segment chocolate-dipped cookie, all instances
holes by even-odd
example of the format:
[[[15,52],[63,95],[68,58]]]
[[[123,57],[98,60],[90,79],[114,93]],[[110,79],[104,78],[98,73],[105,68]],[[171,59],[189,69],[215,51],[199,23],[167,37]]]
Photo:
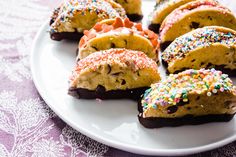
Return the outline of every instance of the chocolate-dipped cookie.
[[[132,21],[138,21],[142,19],[143,18],[142,7],[142,0],[113,0],[118,3],[125,9],[127,17]]]
[[[53,40],[59,40],[57,41],[64,39],[79,40],[82,35],[84,30],[87,30],[91,28],[98,22],[105,19],[112,19],[118,17],[126,17],[125,12],[121,5],[117,3],[112,0],[67,0],[62,3],[57,9],[55,9],[51,18],[50,25],[50,35]]]
[[[98,98],[103,99],[113,99],[124,98],[133,99],[137,100],[140,96],[151,84],[160,81],[160,76],[158,71],[156,62],[146,56],[143,52],[116,48],[118,49],[111,49],[103,51],[99,51],[91,54],[78,62],[76,67],[73,71],[70,81],[69,94],[75,96],[79,98],[90,99]]]
[[[194,0],[167,0],[163,1],[163,0],[159,2],[158,0],[157,5],[155,5],[154,10],[151,14],[150,17],[149,25],[149,29],[157,33],[159,33],[159,29],[163,21],[172,11],[180,6],[192,1],[196,1]]]
[[[234,86],[232,80],[225,74],[220,71],[216,71],[215,69],[207,70],[203,69],[199,70],[195,70],[191,69],[177,74],[171,74],[167,79],[155,84],[151,85],[151,88],[145,91],[143,98],[139,101],[138,105],[139,113],[138,117],[141,124],[148,128],[156,128],[168,126],[193,125],[206,123],[211,122],[224,122],[228,121],[232,119],[236,111],[236,86]]]
[[[231,75],[232,76],[236,76],[236,31],[228,28],[216,26],[209,26],[207,27],[199,28],[175,39],[162,53],[161,57],[163,61],[167,64],[167,69],[169,73],[176,73],[182,71],[186,69],[190,69],[213,68],[220,70]]]
[[[159,46],[158,41],[158,36],[153,32],[147,29],[144,29],[140,23],[136,23],[132,22],[127,18],[125,19],[117,18],[113,20],[106,20],[96,24],[91,30],[83,32],[85,35],[81,39],[78,48],[79,51],[77,59],[81,59],[96,51],[104,50],[112,48],[124,48],[128,49],[141,51],[145,53],[149,57],[155,60],[159,59],[158,58],[158,50]]]

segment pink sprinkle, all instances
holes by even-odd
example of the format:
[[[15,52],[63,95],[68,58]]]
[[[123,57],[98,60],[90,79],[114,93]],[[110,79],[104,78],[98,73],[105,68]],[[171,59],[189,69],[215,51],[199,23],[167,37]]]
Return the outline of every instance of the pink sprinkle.
[[[223,86],[222,88],[221,86],[220,91],[223,92],[224,90]]]

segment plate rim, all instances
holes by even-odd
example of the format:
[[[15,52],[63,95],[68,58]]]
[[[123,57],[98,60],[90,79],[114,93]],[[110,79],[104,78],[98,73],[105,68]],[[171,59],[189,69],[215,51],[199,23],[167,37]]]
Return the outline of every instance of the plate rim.
[[[62,115],[57,108],[53,105],[52,104],[51,100],[48,99],[45,92],[41,86],[40,88],[40,84],[38,79],[37,78],[35,61],[36,51],[37,43],[40,42],[41,38],[42,38],[44,33],[48,30],[49,26],[48,22],[45,22],[40,28],[36,34],[34,38],[33,43],[31,47],[30,58],[30,66],[32,77],[32,79],[36,88],[40,95],[48,106],[55,112],[57,116],[70,126],[81,133],[95,140],[108,146],[116,148],[121,150],[126,151],[137,154],[146,155],[151,155],[172,156],[189,155],[193,154],[208,151],[223,146],[232,142],[236,140],[236,132],[234,135],[219,141],[209,144],[197,147],[182,149],[139,149],[141,148],[135,146],[131,146],[128,144],[124,144],[124,143],[108,139],[97,134],[92,133],[92,132],[87,129],[78,126],[74,123],[70,121],[67,117],[63,116]],[[48,35],[49,37],[49,32]]]

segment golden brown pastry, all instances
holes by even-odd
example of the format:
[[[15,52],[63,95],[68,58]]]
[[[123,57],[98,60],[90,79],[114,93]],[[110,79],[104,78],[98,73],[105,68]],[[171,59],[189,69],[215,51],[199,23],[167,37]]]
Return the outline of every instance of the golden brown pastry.
[[[138,21],[142,19],[143,18],[142,7],[142,0],[113,0],[118,3],[125,9],[126,13],[126,14],[131,21]]]
[[[151,85],[150,89],[146,90],[142,98],[139,103],[139,119],[140,123],[146,127],[151,128],[155,128],[167,126],[192,125],[200,124],[210,122],[224,122],[228,121],[232,119],[236,111],[236,86],[234,86],[232,80],[225,74],[220,71],[216,71],[215,69],[207,70],[203,69],[199,70],[195,70],[191,69],[177,74],[171,74],[167,79],[155,84]]]
[[[158,58],[158,52],[157,52],[159,47],[158,40],[158,36],[153,32],[147,29],[144,29],[140,23],[134,23],[132,22],[127,18],[123,20],[121,18],[117,18],[114,20],[110,20],[102,21],[102,23],[97,23],[91,30],[87,31],[84,32],[85,35],[81,38],[78,49],[79,50],[77,59],[81,59],[87,56],[92,53],[100,50],[104,50],[112,48],[124,48],[128,49],[141,51],[143,52],[149,57],[155,60],[159,59]]]
[[[122,17],[122,18],[126,17],[125,12],[125,11],[122,7],[122,6],[112,0],[65,0],[60,6],[60,7],[55,10],[51,18],[50,25],[50,34],[52,39],[54,40],[71,39],[75,40],[79,40],[82,35],[84,30],[87,30],[93,27],[96,23],[105,19],[112,19],[118,17]]]
[[[150,20],[149,29],[153,30],[154,32],[159,33],[159,29],[164,19],[174,10],[182,5],[186,4],[187,3],[196,0],[167,0],[163,1],[163,0],[159,2],[158,2],[150,16]]]
[[[96,98],[105,99],[123,98],[134,99],[138,99],[143,92],[153,83],[157,82],[161,79],[158,71],[156,62],[146,56],[143,52],[116,48],[118,49],[111,49],[103,51],[99,51],[94,53],[79,61],[71,76],[70,81],[69,94],[76,96],[79,98],[92,99]]]
[[[200,28],[179,37],[172,42],[169,47],[166,48],[164,52],[162,52],[162,59],[168,66],[167,68],[169,73],[176,73],[183,70],[188,69],[192,69],[211,68],[213,67],[219,70],[221,70],[225,73],[236,76],[236,31],[224,27],[214,26],[210,26],[206,27]]]
[[[196,1],[190,2],[184,5],[183,5],[176,9],[167,16],[163,22],[160,29],[160,33],[161,49],[163,50],[174,40],[178,37],[195,29],[200,28],[206,26],[222,26],[230,28],[234,30],[236,30],[236,19],[232,12],[230,10],[216,2],[212,0],[198,0]]]

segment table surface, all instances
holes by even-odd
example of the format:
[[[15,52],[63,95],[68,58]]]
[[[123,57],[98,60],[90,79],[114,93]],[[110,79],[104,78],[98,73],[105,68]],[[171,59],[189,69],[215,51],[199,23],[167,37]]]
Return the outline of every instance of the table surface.
[[[56,7],[63,0],[46,1],[48,0],[1,0],[0,3],[0,62],[0,145],[0,157],[21,157],[32,156],[36,157],[40,156],[45,157],[74,157],[95,156],[124,157],[141,156],[112,148],[97,142],[85,136],[71,128],[60,119],[55,114],[43,101],[37,91],[32,80],[30,69],[29,60],[30,51],[33,39],[40,26],[44,23],[49,20],[52,9]],[[199,154],[193,155],[191,157],[199,157],[203,156],[216,157],[228,157],[236,155],[236,141],[221,148]],[[228,1],[224,0],[223,3],[236,11],[236,0]]]

